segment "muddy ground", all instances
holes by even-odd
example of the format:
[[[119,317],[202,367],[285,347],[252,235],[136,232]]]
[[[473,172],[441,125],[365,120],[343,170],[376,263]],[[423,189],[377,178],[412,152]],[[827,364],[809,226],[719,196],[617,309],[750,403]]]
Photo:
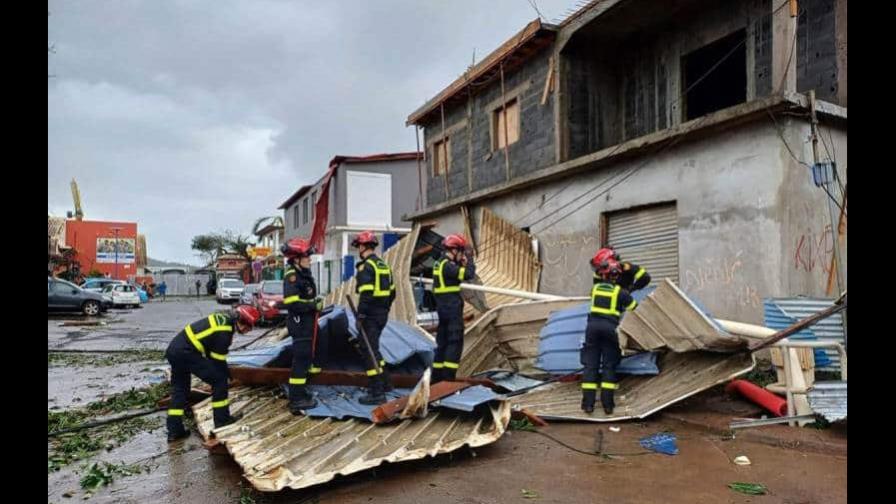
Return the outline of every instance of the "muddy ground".
[[[170,447],[165,439],[162,414],[150,416],[141,431],[112,448],[48,474],[48,502],[59,503],[83,499],[86,494],[79,482],[94,461],[138,465],[142,473],[116,478],[90,495],[88,503],[168,502],[198,504],[247,503],[355,503],[384,502],[407,503],[601,502],[614,503],[840,503],[846,501],[846,428],[841,426],[825,429],[799,429],[777,426],[741,431],[732,440],[724,428],[733,417],[756,414],[752,406],[711,391],[644,421],[615,424],[621,431],[612,433],[607,425],[556,422],[541,430],[580,450],[593,451],[599,431],[603,433],[603,452],[622,453],[641,452],[637,439],[661,431],[673,431],[678,438],[679,455],[628,455],[606,458],[577,453],[545,437],[526,431],[512,431],[492,445],[419,461],[390,465],[347,477],[308,490],[261,494],[250,490],[230,456],[206,452],[197,434]],[[48,320],[48,348],[107,350],[122,349],[161,350],[182,326],[220,307],[212,300],[170,300],[164,303],[149,303],[139,310],[111,311],[101,327],[59,327],[60,322],[79,318],[55,315]],[[59,411],[108,397],[117,392],[158,382],[163,361],[141,360],[159,353],[143,352],[113,360],[106,354],[87,354],[72,360],[48,358],[48,411]],[[754,497],[733,492],[726,485],[736,481],[763,483],[770,494]],[[731,461],[740,454],[748,457],[753,464],[739,467]],[[237,345],[261,333],[258,329],[253,334],[237,337]]]

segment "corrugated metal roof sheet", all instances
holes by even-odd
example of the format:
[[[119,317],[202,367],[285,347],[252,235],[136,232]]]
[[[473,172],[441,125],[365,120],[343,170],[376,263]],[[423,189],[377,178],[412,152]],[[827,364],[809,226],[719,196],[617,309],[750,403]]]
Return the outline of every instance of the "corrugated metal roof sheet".
[[[237,423],[216,431],[216,437],[227,449],[243,470],[248,481],[259,491],[276,491],[286,488],[301,489],[329,481],[339,475],[347,475],[378,466],[382,463],[408,461],[450,452],[465,446],[477,447],[497,441],[505,431],[510,418],[510,405],[505,400],[495,403],[484,410],[471,414],[444,409],[431,411],[425,419],[408,419],[394,424],[380,425],[361,420],[336,420],[329,418],[317,419],[288,413],[286,399],[274,397],[276,387],[254,388],[238,387],[230,391],[232,412],[245,414]],[[209,439],[213,425],[210,398],[193,407],[198,429],[205,439]]]
[[[660,374],[656,376],[629,376],[622,379],[615,398],[616,407],[612,415],[606,415],[600,407],[591,414],[585,414],[580,407],[582,394],[579,382],[551,384],[522,395],[511,398],[514,409],[523,408],[545,419],[560,419],[598,422],[617,421],[635,418],[644,418],[674,403],[753,370],[755,364],[751,353],[725,354],[701,351],[683,353],[667,353],[659,358]]]
[[[783,329],[801,320],[817,313],[833,305],[834,299],[802,297],[791,297],[789,298],[771,298],[765,300],[765,325],[774,329]],[[843,345],[844,339],[842,320],[842,313],[837,313],[798,333],[790,338],[797,339],[817,339],[823,341],[835,341]],[[840,355],[835,349],[815,349],[816,369],[831,371],[839,370]]]
[[[843,381],[836,382],[818,382],[808,391],[807,396],[810,406],[814,412],[831,422],[847,419],[847,382]]]
[[[746,348],[748,341],[744,338],[727,334],[719,328],[718,324],[707,315],[671,281],[665,279],[657,285],[656,290],[643,299],[635,310],[625,315],[619,327],[620,343],[624,348],[647,350],[658,350],[666,348],[679,352],[702,350],[729,352]]]
[[[479,237],[478,244],[480,252],[476,259],[477,274],[482,284],[487,286],[535,292],[538,288],[541,265],[532,247],[531,236],[482,206],[479,222]],[[489,309],[504,304],[524,302],[526,300],[517,297],[486,293],[484,298]],[[465,317],[482,315],[471,303],[465,303]]]
[[[472,412],[476,406],[498,399],[501,396],[488,388],[481,385],[477,385],[463,389],[456,393],[434,402],[433,405],[449,408],[461,411]]]

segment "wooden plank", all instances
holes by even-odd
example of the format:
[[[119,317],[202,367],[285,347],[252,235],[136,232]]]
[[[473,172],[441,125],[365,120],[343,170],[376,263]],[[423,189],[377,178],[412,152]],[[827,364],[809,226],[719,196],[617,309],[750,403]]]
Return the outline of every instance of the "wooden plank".
[[[408,402],[409,396],[404,396],[382,404],[374,409],[371,414],[371,419],[374,423],[379,424],[386,423],[395,419],[401,411],[403,411]],[[430,387],[429,402],[431,402],[446,397],[471,386],[472,384],[464,382],[450,381],[443,381],[435,384]]]
[[[546,103],[548,95],[553,87],[554,63],[554,58],[553,56],[549,58],[549,67],[546,78],[543,92],[540,103],[543,107]]]

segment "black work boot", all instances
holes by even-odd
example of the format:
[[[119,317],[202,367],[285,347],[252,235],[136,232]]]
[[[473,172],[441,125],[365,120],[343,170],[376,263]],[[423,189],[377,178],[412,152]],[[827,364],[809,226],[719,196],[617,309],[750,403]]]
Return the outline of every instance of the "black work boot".
[[[391,382],[391,376],[389,371],[384,367],[382,369],[381,379],[384,393],[389,392],[393,390],[393,386]]]
[[[167,438],[168,442],[173,442],[190,436],[190,432],[185,429],[182,419],[179,417],[175,417],[169,416],[166,421],[167,425]]]
[[[589,414],[593,412],[596,400],[596,390],[583,390],[583,395],[582,399],[581,408],[584,412]]]
[[[386,402],[386,400],[383,389],[382,375],[377,375],[370,378],[367,394],[358,399],[360,403],[366,405],[378,405]]]
[[[601,389],[601,402],[603,406],[604,411],[607,415],[611,415],[613,412],[615,407],[614,396],[614,390],[610,389]]]
[[[317,406],[317,402],[312,395],[308,393],[304,387],[301,388],[290,390],[289,410],[294,415],[303,415],[305,410],[311,409]]]
[[[443,380],[443,368],[432,368],[431,372],[431,376],[430,383],[433,384],[437,383]]]

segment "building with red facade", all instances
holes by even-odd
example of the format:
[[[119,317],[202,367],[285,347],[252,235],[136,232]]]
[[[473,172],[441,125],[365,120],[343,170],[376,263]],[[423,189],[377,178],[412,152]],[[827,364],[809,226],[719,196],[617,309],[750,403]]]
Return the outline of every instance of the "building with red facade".
[[[76,251],[75,258],[80,264],[82,274],[86,275],[93,270],[97,270],[116,279],[126,280],[128,276],[137,275],[137,223],[130,222],[89,221],[67,220],[65,228],[65,244]]]

